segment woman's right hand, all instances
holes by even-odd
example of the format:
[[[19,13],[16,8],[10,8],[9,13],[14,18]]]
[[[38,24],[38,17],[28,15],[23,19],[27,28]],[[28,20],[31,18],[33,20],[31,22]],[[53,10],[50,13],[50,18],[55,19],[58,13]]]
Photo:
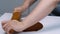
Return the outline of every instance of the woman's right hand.
[[[24,30],[25,28],[25,27],[23,23],[16,20],[10,20],[8,21],[3,21],[2,23],[2,27],[4,30],[5,31],[8,33],[11,33],[9,31],[12,29],[17,32],[20,32]]]

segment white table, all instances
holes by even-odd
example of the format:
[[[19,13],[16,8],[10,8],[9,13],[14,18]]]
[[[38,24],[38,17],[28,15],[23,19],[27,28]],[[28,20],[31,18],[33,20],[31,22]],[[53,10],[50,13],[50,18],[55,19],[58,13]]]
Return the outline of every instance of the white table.
[[[46,17],[42,20],[40,21],[43,25],[44,26],[43,29],[35,32],[23,32],[18,34],[60,34],[60,17],[52,16],[48,16]],[[5,33],[1,26],[1,21],[6,20],[12,19],[11,18],[12,14],[10,13],[6,13],[0,17],[0,34],[5,34]]]

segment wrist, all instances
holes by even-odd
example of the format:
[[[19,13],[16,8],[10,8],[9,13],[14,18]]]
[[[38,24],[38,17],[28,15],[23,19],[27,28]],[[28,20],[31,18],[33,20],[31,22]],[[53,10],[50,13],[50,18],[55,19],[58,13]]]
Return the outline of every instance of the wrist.
[[[19,25],[18,26],[19,26],[19,29],[18,30],[19,30],[19,32],[20,32],[26,29],[26,25],[23,23],[22,22],[19,22]],[[20,25],[20,26],[19,26]]]
[[[25,10],[30,6],[26,4],[21,6],[23,7],[22,8]]]

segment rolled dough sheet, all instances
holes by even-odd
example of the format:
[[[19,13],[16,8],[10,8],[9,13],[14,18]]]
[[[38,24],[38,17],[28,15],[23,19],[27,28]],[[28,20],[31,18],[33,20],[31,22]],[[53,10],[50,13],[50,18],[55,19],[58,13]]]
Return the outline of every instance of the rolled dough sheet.
[[[19,34],[60,34],[60,17],[52,16],[48,16],[46,17],[40,21],[38,22],[41,22],[43,25],[44,26],[43,29],[42,29],[38,31],[30,32],[26,32],[16,33]],[[3,30],[1,25],[1,21],[6,20],[10,20],[12,15],[12,13],[6,13],[0,17],[0,34],[5,34],[4,30]],[[24,19],[23,17],[22,19]]]

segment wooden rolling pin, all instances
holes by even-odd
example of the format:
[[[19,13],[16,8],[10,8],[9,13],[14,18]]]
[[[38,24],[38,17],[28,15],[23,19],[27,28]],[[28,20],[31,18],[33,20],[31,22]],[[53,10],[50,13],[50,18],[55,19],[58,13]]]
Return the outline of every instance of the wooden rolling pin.
[[[34,25],[30,27],[23,31],[23,32],[32,31],[37,31],[43,28],[43,25],[42,24],[38,22],[39,23],[37,23]],[[14,12],[11,20],[16,20],[21,21],[21,13],[19,12]],[[16,32],[13,30],[8,31],[11,33],[12,33]]]

